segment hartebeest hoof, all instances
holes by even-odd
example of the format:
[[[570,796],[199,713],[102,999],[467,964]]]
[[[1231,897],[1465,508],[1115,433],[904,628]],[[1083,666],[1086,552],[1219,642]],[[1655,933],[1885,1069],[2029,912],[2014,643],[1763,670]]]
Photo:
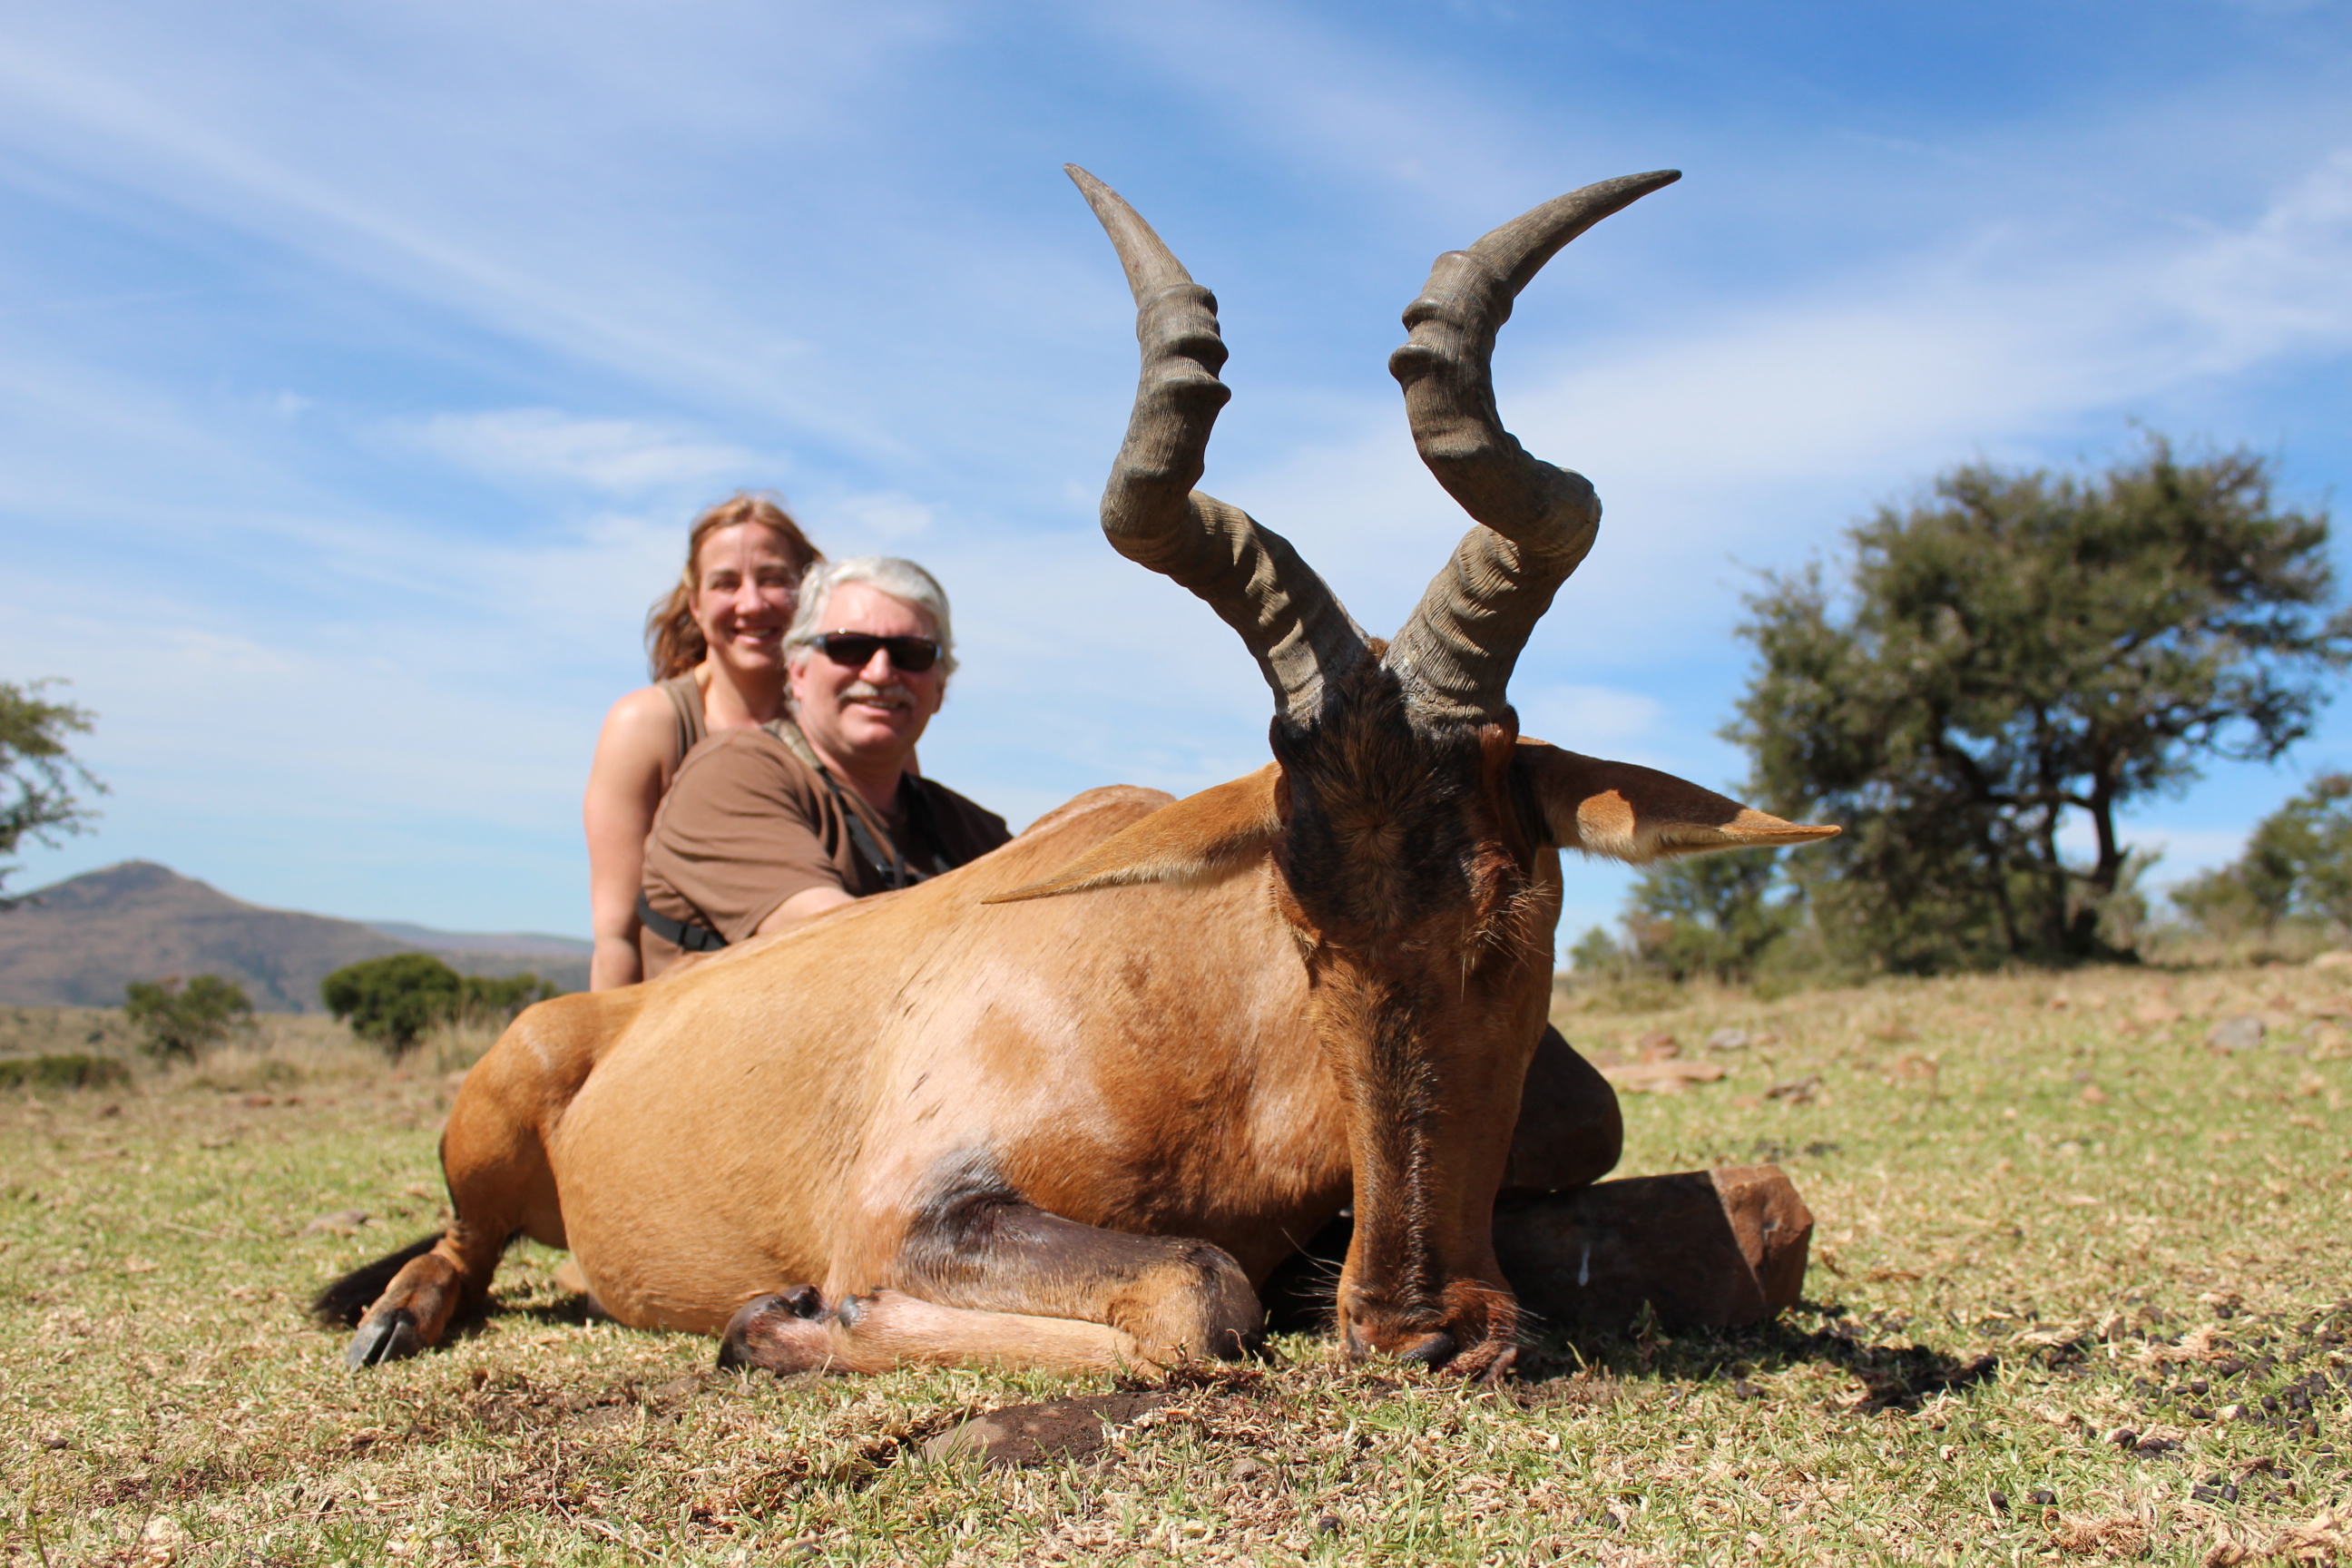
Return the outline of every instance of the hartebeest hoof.
[[[814,1286],[803,1285],[753,1299],[736,1311],[723,1331],[717,1365],[721,1369],[760,1367],[782,1374],[824,1369],[838,1359],[829,1326],[835,1315],[826,1309],[819,1292]]]
[[[348,1347],[345,1359],[348,1369],[357,1371],[416,1355],[426,1348],[418,1331],[415,1320],[406,1309],[394,1307],[371,1314],[360,1326]]]

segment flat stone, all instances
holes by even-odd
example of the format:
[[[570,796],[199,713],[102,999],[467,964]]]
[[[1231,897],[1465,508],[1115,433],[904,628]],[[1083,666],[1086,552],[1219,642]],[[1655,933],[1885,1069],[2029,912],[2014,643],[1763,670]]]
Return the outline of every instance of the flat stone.
[[[2309,967],[2324,970],[2352,968],[2352,950],[2339,950],[2320,953],[2311,960]]]
[[[1761,1321],[1795,1304],[1801,1295],[1814,1218],[1783,1172],[1763,1164],[1613,1181],[1567,1193],[1504,1201],[1496,1210],[1495,1244],[1498,1262],[1534,1324],[1583,1331],[1616,1331],[1633,1322],[1645,1300],[1667,1328],[1731,1327]]]
[[[366,1211],[355,1208],[347,1208],[319,1216],[303,1226],[298,1234],[301,1236],[326,1234],[351,1236],[359,1228],[371,1223],[372,1215]]]
[[[1170,1396],[1162,1393],[1135,1393],[1082,1396],[1002,1407],[972,1417],[925,1442],[922,1452],[927,1462],[973,1461],[985,1468],[1008,1468],[1087,1457],[1104,1447],[1107,1428],[1126,1424],[1167,1403]]]
[[[1678,1093],[1695,1083],[1716,1081],[1727,1076],[1723,1066],[1713,1062],[1664,1059],[1601,1067],[1599,1071],[1610,1083],[1624,1092]]]
[[[1753,1043],[1747,1031],[1734,1027],[1726,1027],[1716,1031],[1706,1039],[1706,1046],[1708,1050],[1724,1051],[1745,1049]]]
[[[2266,1031],[2263,1018],[2251,1015],[2238,1015],[2219,1020],[2207,1031],[2206,1043],[2214,1047],[2231,1050],[2243,1050],[2256,1048],[2263,1043]]]

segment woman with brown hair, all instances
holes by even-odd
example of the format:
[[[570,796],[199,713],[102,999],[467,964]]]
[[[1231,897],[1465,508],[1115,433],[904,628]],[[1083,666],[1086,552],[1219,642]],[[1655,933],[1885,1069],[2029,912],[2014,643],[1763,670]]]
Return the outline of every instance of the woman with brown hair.
[[[593,937],[590,988],[598,990],[633,984],[642,977],[636,911],[646,841],[657,806],[685,753],[705,736],[719,730],[756,727],[784,716],[787,701],[783,637],[793,617],[801,576],[822,554],[773,499],[740,493],[695,519],[682,579],[647,616],[646,639],[654,684],[623,696],[607,713],[599,736],[583,807],[590,861]]]

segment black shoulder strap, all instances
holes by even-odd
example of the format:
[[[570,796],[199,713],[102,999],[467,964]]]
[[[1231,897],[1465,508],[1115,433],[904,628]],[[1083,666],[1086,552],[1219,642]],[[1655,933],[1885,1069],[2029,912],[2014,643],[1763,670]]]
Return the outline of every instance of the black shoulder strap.
[[[910,868],[894,842],[886,854],[879,837],[866,821],[858,803],[853,801],[826,767],[820,762],[813,764],[833,796],[843,816],[853,845],[884,881],[886,889],[896,890],[925,879],[926,874]]]
[[[904,791],[907,803],[909,829],[929,845],[934,858],[943,869],[952,869],[967,863],[971,857],[958,859],[950,849],[945,834],[940,830],[937,806],[932,793],[938,787],[930,780],[910,773],[905,779]]]
[[[696,923],[675,921],[653,908],[645,893],[641,891],[636,903],[636,916],[644,927],[687,952],[701,952],[719,950],[729,945],[726,938],[714,929]]]

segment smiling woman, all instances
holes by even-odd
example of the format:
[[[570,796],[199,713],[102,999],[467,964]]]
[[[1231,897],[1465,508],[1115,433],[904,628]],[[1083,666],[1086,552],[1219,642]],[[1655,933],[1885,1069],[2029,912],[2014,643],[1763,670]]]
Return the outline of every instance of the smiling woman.
[[[630,984],[642,978],[636,907],[646,839],[658,805],[687,752],[708,733],[758,726],[779,718],[785,709],[784,632],[794,617],[800,577],[822,555],[782,507],[765,497],[740,494],[701,513],[690,530],[687,563],[679,583],[647,617],[647,645],[655,684],[629,693],[612,706],[600,733],[583,804],[595,944],[591,971],[592,990]]]

